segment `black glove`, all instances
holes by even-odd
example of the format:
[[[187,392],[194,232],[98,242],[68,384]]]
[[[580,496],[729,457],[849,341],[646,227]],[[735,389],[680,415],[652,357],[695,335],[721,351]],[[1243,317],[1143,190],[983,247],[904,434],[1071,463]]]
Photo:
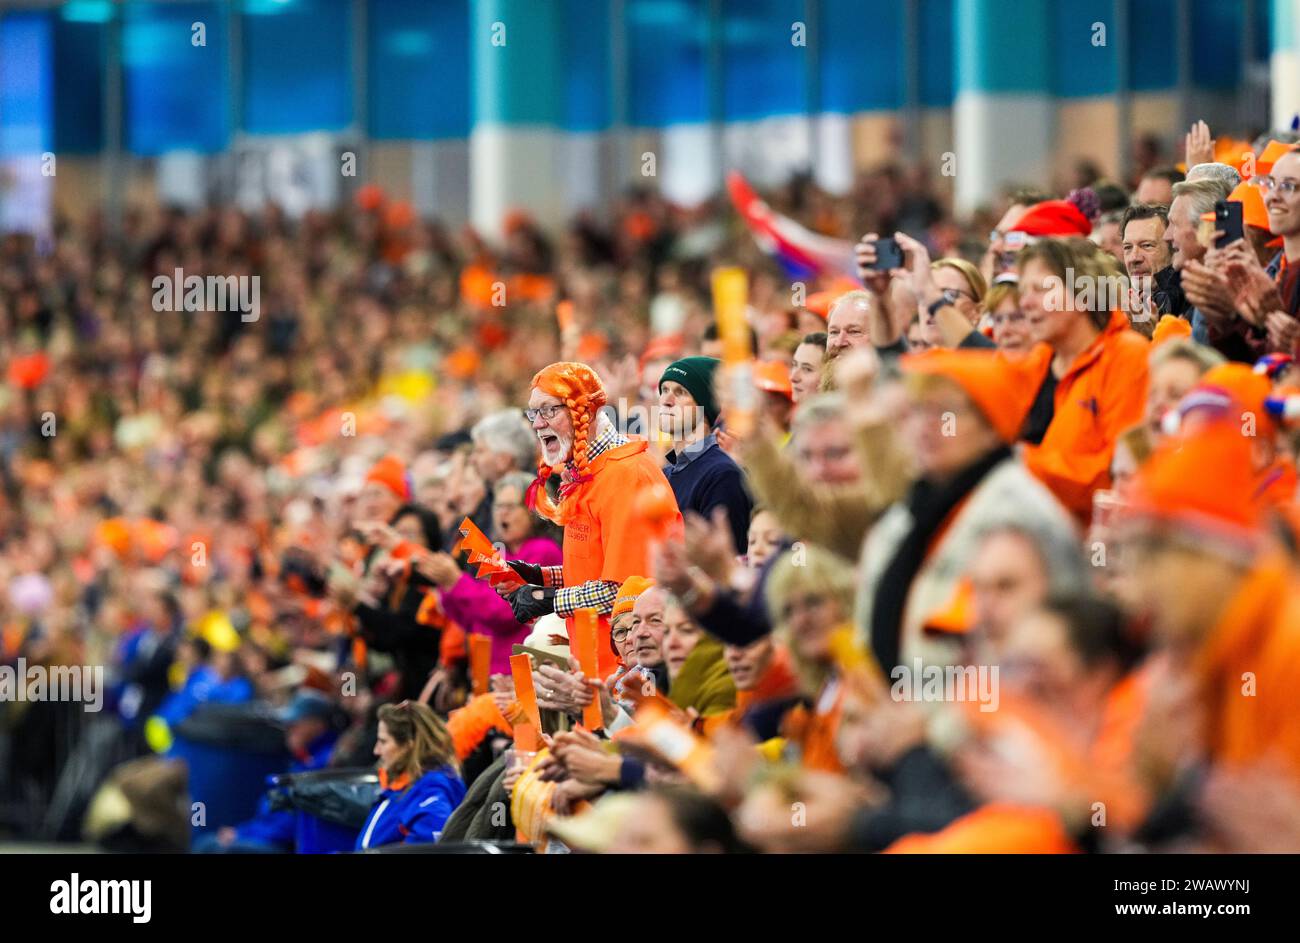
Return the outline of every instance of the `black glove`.
[[[541,586],[544,581],[541,566],[533,564],[520,560],[507,560],[507,565],[526,583]]]
[[[510,604],[516,621],[522,624],[527,623],[541,616],[554,612],[554,604],[555,588],[535,585],[525,585],[510,595]]]

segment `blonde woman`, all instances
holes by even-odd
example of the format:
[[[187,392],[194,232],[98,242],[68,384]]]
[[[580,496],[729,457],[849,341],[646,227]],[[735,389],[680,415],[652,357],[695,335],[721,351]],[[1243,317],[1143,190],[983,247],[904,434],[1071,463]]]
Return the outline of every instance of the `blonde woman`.
[[[459,773],[452,737],[443,723],[427,705],[410,700],[396,704],[384,704],[378,711],[378,733],[374,753],[379,760],[379,774],[382,791],[357,839],[356,851],[397,843],[429,843],[437,841],[447,819],[464,798],[466,790]]]
[[[768,610],[775,624],[774,639],[790,651],[803,694],[811,700],[811,708],[797,707],[786,718],[787,736],[799,744],[804,767],[831,772],[843,771],[835,746],[844,691],[831,641],[836,630],[850,627],[855,588],[853,567],[831,552],[811,543],[800,560],[788,552],[773,565],[764,591]]]

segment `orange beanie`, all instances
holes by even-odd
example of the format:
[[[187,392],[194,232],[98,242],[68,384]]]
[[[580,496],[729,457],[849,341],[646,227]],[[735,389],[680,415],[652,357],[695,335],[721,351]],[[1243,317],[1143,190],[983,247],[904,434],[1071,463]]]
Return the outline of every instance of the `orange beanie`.
[[[411,493],[404,463],[395,456],[389,455],[381,459],[370,469],[365,478],[366,483],[375,482],[388,488],[400,499],[404,501],[409,500]]]
[[[1136,517],[1162,520],[1176,523],[1205,534],[1231,538],[1237,542],[1248,542],[1256,535],[1261,522],[1260,507],[1251,498],[1257,488],[1256,473],[1252,470],[1250,440],[1235,422],[1218,421],[1184,437],[1169,437],[1138,471],[1131,509]]]
[[[656,584],[655,579],[634,575],[627,578],[618,590],[610,618],[613,619],[632,610],[637,598],[648,589]]]
[[[1198,384],[1200,390],[1210,389],[1223,391],[1245,412],[1253,414],[1261,432],[1271,435],[1277,432],[1276,421],[1264,402],[1272,393],[1272,385],[1266,375],[1255,372],[1252,367],[1241,363],[1231,362],[1215,366],[1204,374]],[[1231,417],[1235,420],[1242,419],[1240,415]]]
[[[1192,329],[1190,322],[1176,315],[1166,314],[1161,316],[1151,338],[1153,348],[1167,341],[1182,337],[1191,337]]]
[[[951,349],[935,348],[915,354],[906,355],[899,360],[901,368],[911,373],[944,377],[958,384],[1004,441],[1010,443],[1016,440],[1032,405],[1041,379],[1033,371],[1033,358],[1010,359],[997,352],[984,349]]]

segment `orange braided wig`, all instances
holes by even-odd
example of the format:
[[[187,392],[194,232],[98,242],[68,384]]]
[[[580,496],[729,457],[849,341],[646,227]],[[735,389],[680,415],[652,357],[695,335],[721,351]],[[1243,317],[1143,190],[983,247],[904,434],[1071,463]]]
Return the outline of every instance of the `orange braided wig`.
[[[546,491],[545,483],[553,471],[539,457],[538,476],[528,490],[526,503],[541,516],[563,526],[569,517],[568,496],[583,481],[587,480],[588,448],[589,438],[594,435],[594,425],[598,411],[607,401],[607,393],[598,375],[589,366],[574,362],[556,362],[537,373],[531,382],[532,387],[561,400],[568,409],[573,424],[574,436],[571,459],[575,476],[561,485],[559,506],[554,502]]]

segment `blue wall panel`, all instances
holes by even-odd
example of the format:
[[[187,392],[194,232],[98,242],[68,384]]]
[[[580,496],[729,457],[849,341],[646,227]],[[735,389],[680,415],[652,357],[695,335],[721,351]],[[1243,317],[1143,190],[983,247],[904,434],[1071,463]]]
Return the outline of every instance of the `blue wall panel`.
[[[843,114],[865,111],[894,109],[901,106],[904,100],[903,7],[894,0],[823,0],[818,35],[822,111]],[[864,54],[863,36],[870,36],[870,54]]]
[[[124,141],[127,149],[143,156],[181,149],[211,152],[226,148],[229,136],[228,41],[225,6],[215,2],[181,4],[161,3],[133,3],[123,10],[122,47],[124,78]],[[194,46],[192,27],[195,22],[204,23],[206,46]]]
[[[103,83],[106,66],[106,28],[103,22],[70,19],[61,15],[54,20],[54,135],[55,149],[58,153],[93,154],[101,150],[104,144],[103,111]]]
[[[803,0],[723,0],[723,107],[726,120],[750,120],[779,115],[807,114],[808,105],[809,50]],[[795,35],[792,25],[804,21],[805,46],[796,46],[792,41]]]
[[[953,103],[956,74],[954,31],[954,0],[921,0],[919,7],[919,28],[918,45],[920,80],[919,98],[923,107],[947,107]]]
[[[670,124],[708,121],[710,114],[707,75],[708,38],[707,7],[704,0],[625,0],[629,124],[642,127],[662,127]]]
[[[242,13],[244,79],[243,92],[243,129],[257,134],[280,134],[322,130],[342,130],[352,121],[352,36],[349,0],[243,0]]]
[[[0,156],[38,155],[49,150],[52,143],[52,23],[47,13],[8,13],[0,17]]]
[[[613,118],[611,46],[611,9],[608,3],[594,3],[589,0],[562,0],[561,60],[564,64],[562,125],[569,131],[600,131],[609,127]]]
[[[470,128],[469,49],[468,0],[372,0],[367,11],[368,95],[367,115],[370,135],[377,139],[442,139],[467,137]]]
[[[1118,68],[1116,25],[1113,13],[1115,5],[1109,0],[1072,0],[1054,6],[1054,33],[1053,54],[1055,94],[1065,98],[1087,97],[1113,94],[1117,88]],[[1094,24],[1101,24],[1101,28],[1094,30]]]

